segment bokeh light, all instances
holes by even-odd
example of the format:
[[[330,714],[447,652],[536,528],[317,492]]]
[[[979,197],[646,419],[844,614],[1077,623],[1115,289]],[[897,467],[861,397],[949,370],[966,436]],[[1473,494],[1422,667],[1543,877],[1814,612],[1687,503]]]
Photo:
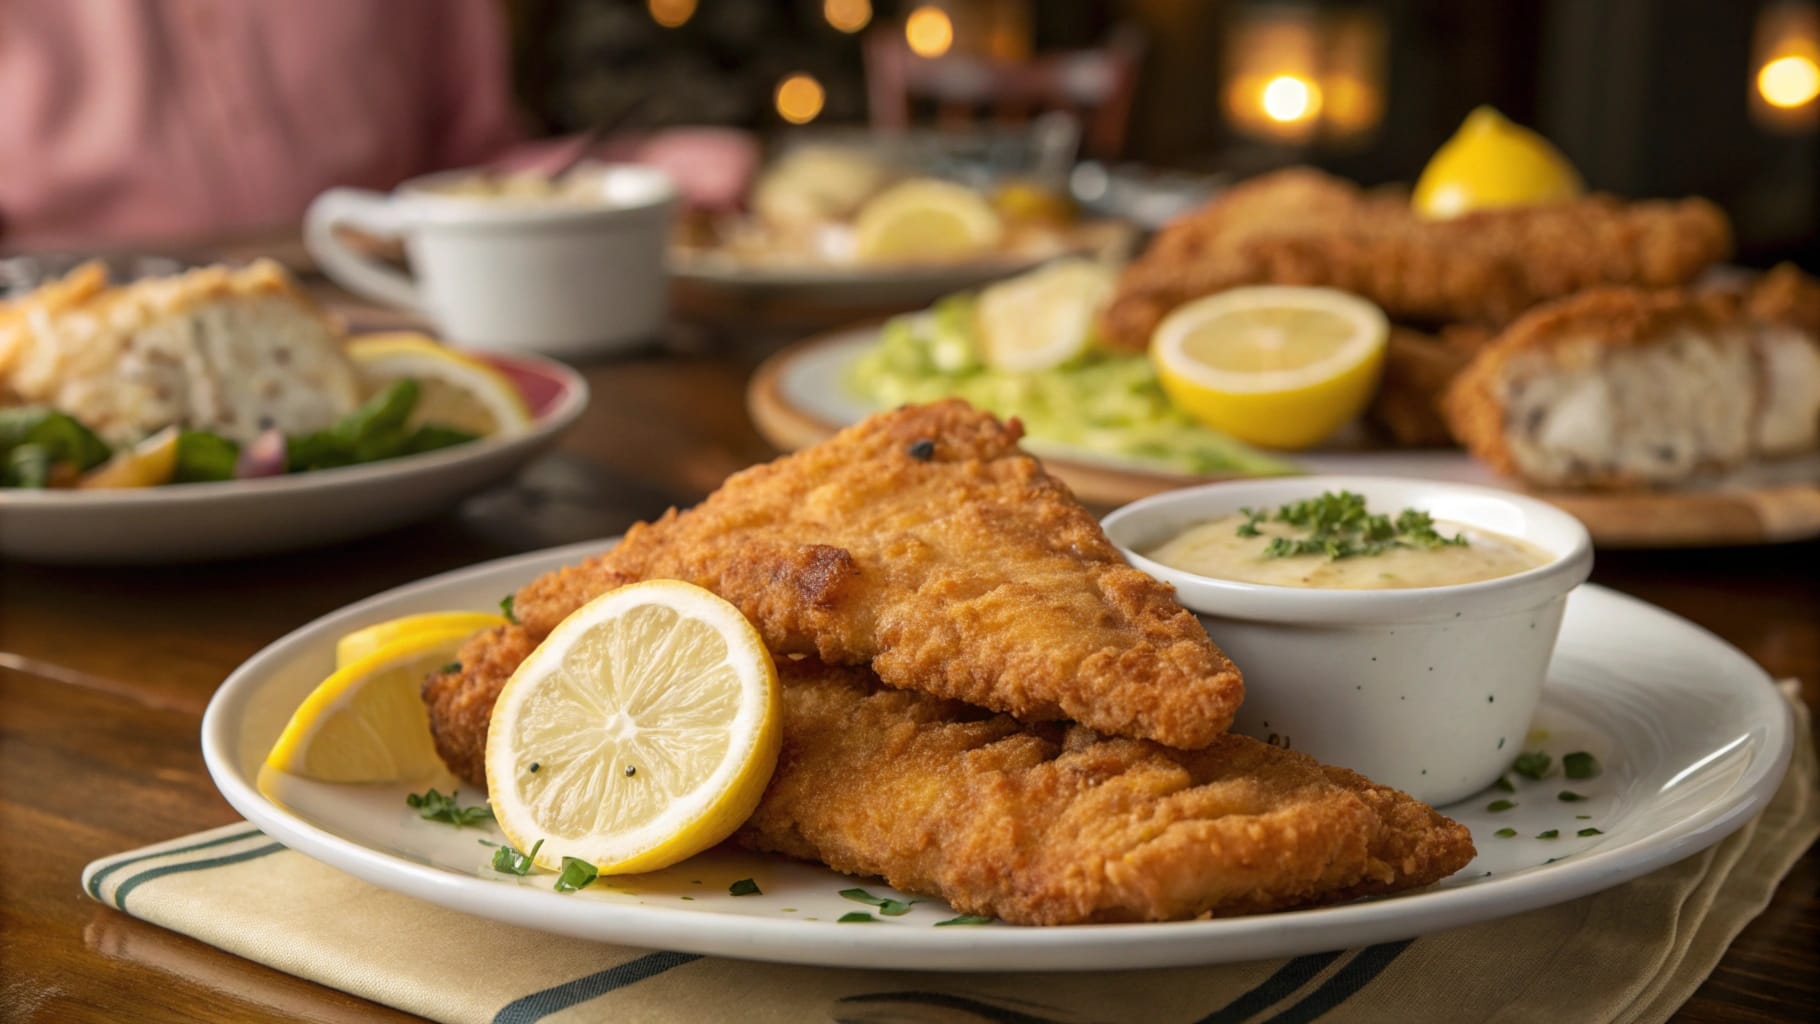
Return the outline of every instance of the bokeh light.
[[[1785,109],[1800,107],[1820,96],[1820,64],[1804,55],[1788,55],[1769,61],[1760,70],[1757,76],[1757,87],[1764,100],[1773,106]]]
[[[1310,81],[1293,75],[1280,75],[1267,82],[1261,94],[1261,101],[1264,112],[1271,120],[1281,123],[1294,123],[1307,120],[1319,110],[1320,98],[1319,88]]]
[[[824,0],[823,7],[824,17],[830,26],[843,33],[856,33],[869,24],[873,14],[870,0]]]
[[[647,0],[647,9],[653,20],[663,27],[670,28],[680,27],[691,19],[697,8],[697,0]]]
[[[953,26],[949,15],[938,7],[926,5],[917,8],[910,13],[905,22],[905,35],[908,46],[916,55],[926,58],[935,58],[947,53],[953,43]]]
[[[796,72],[787,76],[780,81],[775,91],[774,101],[777,112],[788,123],[800,125],[813,121],[822,111],[825,100],[824,88],[813,76],[803,72]]]

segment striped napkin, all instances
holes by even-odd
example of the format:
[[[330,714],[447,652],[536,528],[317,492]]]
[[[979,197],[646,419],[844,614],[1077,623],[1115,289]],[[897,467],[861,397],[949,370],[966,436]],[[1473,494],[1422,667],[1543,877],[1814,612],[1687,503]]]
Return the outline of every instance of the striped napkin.
[[[283,847],[244,822],[99,860],[84,870],[83,891],[96,901],[279,970],[439,1021],[511,1023],[592,1021],[1011,1021],[1032,1024],[1135,1020],[1217,1024],[1307,1022],[1330,1014],[1349,1021],[1664,1021],[1692,994],[1820,831],[1815,752],[1804,706],[1785,682],[1796,712],[1798,747],[1788,777],[1765,812],[1729,839],[1692,858],[1605,892],[1538,911],[1412,940],[1286,959],[1210,967],[1071,974],[967,974],[847,970],[753,963],[585,942],[475,918],[371,886]]]

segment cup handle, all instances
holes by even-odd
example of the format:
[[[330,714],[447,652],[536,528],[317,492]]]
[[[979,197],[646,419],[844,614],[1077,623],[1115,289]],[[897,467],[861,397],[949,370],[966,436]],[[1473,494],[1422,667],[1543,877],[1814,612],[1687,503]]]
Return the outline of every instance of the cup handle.
[[[316,197],[306,213],[304,231],[307,252],[333,280],[364,297],[408,310],[422,312],[422,301],[411,279],[406,275],[353,251],[335,233],[343,224],[383,237],[400,238],[406,225],[392,199],[383,193],[351,188],[334,188]]]

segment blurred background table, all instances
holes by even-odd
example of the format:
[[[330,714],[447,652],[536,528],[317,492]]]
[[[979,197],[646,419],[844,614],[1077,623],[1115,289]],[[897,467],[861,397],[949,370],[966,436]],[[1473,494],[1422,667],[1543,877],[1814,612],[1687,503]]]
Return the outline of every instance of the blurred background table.
[[[470,499],[459,511],[426,523],[331,549],[229,564],[120,570],[0,565],[0,979],[0,1016],[7,1020],[102,1021],[405,1020],[408,1016],[252,964],[90,902],[79,893],[78,872],[95,857],[234,821],[204,770],[198,740],[200,718],[215,687],[244,659],[294,627],[364,596],[443,571],[510,554],[622,532],[630,523],[700,499],[730,473],[777,454],[754,432],[743,405],[747,377],[761,360],[817,322],[855,315],[808,308],[714,305],[684,294],[667,335],[642,352],[581,365],[593,392],[591,407],[559,447],[512,486]],[[1777,677],[1799,676],[1810,708],[1820,700],[1820,543],[1747,549],[1601,554],[1593,579],[1684,615],[1737,645]],[[1811,850],[1677,1019],[1770,1021],[1820,1018],[1820,854]],[[285,246],[254,240],[214,252],[282,251]],[[378,311],[354,307],[349,316],[360,325],[384,322]]]

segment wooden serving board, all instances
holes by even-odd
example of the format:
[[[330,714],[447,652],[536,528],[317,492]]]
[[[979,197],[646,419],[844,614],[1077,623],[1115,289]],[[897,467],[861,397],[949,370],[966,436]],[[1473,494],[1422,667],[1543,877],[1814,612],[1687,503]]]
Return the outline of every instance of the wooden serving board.
[[[1296,458],[1313,472],[1413,476],[1499,486],[1528,493],[1567,511],[1585,523],[1598,546],[1612,549],[1750,545],[1820,538],[1820,455],[1782,466],[1773,473],[1741,474],[1734,479],[1686,489],[1621,492],[1553,492],[1529,490],[1497,476],[1461,452],[1359,452],[1314,452]],[[838,386],[831,370],[877,336],[875,325],[819,335],[778,352],[759,366],[747,388],[747,408],[760,434],[782,450],[796,450],[820,442],[864,414],[856,398],[829,393]],[[1047,456],[1044,467],[1067,483],[1085,503],[1109,509],[1165,490],[1217,481],[1220,477],[1184,475],[1087,459]]]

